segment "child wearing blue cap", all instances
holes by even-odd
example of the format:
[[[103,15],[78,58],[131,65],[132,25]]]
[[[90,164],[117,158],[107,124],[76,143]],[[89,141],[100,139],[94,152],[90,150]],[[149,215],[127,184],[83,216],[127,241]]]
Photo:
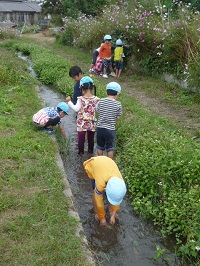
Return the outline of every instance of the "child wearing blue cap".
[[[95,86],[93,81],[90,77],[86,76],[87,77],[83,77],[80,81],[80,89],[82,93],[82,96],[77,97],[77,101],[76,105],[73,104],[69,95],[66,99],[66,100],[70,108],[71,108],[76,112],[78,112],[77,119],[78,142],[78,154],[81,156],[85,155],[84,154],[84,146],[86,134],[87,132],[88,146],[88,151],[89,153],[93,153],[94,143],[94,137],[96,129],[96,122],[97,120],[95,116],[96,114],[96,106],[99,100],[99,98],[98,97],[93,95],[92,93],[94,88],[96,95],[96,86]]]
[[[105,191],[108,201],[108,207],[110,214],[110,223],[115,225],[116,214],[119,209],[119,205],[120,205],[127,191],[125,183],[119,170],[115,162],[111,159],[105,156],[99,156],[97,157],[93,157],[83,163],[84,168],[88,176],[91,180],[92,187],[94,191],[92,199],[94,208],[95,215],[100,221],[100,225],[106,225],[105,212],[104,208],[103,195]]]
[[[99,52],[99,57],[100,57],[102,61],[103,73],[102,77],[104,78],[108,78],[107,72],[106,74],[108,67],[110,70],[110,76],[116,77],[114,76],[116,76],[113,69],[111,60],[112,54],[112,43],[111,45],[112,37],[109,35],[105,35],[104,38],[104,44],[101,45]]]
[[[103,155],[103,152],[106,148],[107,155],[108,157],[113,158],[114,154],[114,146],[116,130],[116,120],[121,118],[122,112],[122,106],[120,102],[116,100],[118,96],[121,92],[121,86],[116,82],[109,82],[106,87],[107,97],[105,98],[100,99],[100,100],[97,107],[98,116],[97,127],[97,152],[98,156]]]
[[[123,50],[123,46],[122,46],[123,44],[121,40],[122,39],[118,39],[116,42],[116,47],[114,51],[114,60],[116,72],[116,77],[119,78],[123,69],[123,59],[124,55]]]
[[[58,107],[47,107],[40,110],[36,113],[34,114],[32,119],[35,125],[36,125],[43,128],[44,131],[50,134],[53,134],[54,132],[53,127],[57,125],[58,125],[62,135],[63,135],[64,139],[66,139],[66,135],[63,127],[61,122],[61,118],[62,118],[67,114],[69,114],[69,107],[65,102],[61,102],[56,106]]]

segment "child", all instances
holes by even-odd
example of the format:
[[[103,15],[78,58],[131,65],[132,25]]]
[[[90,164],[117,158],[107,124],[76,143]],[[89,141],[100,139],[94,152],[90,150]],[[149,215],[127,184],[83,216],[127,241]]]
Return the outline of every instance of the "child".
[[[121,174],[115,162],[111,159],[105,156],[101,156],[97,157],[93,157],[83,163],[84,168],[89,178],[91,178],[92,187],[94,190],[92,199],[95,213],[95,217],[100,220],[100,225],[106,225],[103,197],[105,191],[108,201],[108,207],[110,214],[110,223],[115,225],[116,213],[119,209],[119,205],[120,205],[126,193],[126,186]]]
[[[87,132],[88,144],[88,151],[89,153],[93,153],[94,143],[94,136],[96,128],[96,119],[95,115],[96,111],[96,106],[99,100],[99,98],[95,96],[92,95],[92,93],[93,87],[96,91],[96,87],[94,85],[93,81],[90,77],[86,76],[87,77],[83,77],[80,81],[80,90],[81,88],[82,96],[77,97],[77,104],[75,105],[71,102],[71,98],[68,96],[66,100],[71,108],[75,111],[78,112],[77,119],[78,142],[78,154],[81,156],[85,155],[84,154],[84,145],[86,134]]]
[[[118,77],[119,78],[121,73],[123,69],[123,51],[122,42],[119,38],[116,42],[116,47],[114,51],[114,60],[116,72],[116,77]]]
[[[90,67],[89,72],[91,74],[96,71],[92,68],[95,66],[97,59],[97,58],[99,55],[99,51],[101,46],[96,49],[95,50],[92,55],[92,63]]]
[[[104,38],[104,44],[101,45],[99,52],[99,56],[103,61],[103,73],[102,77],[104,78],[108,78],[107,73],[107,69],[109,66],[110,71],[111,71],[110,75],[114,77],[116,76],[113,70],[112,65],[111,59],[112,53],[112,46],[111,41],[112,39],[110,35],[105,35]]]
[[[114,82],[111,82],[107,84],[106,88],[107,94],[107,98],[102,98],[99,102],[97,108],[98,115],[97,128],[97,152],[98,156],[103,155],[103,151],[106,149],[108,157],[113,158],[114,154],[114,145],[116,130],[115,125],[116,127],[116,120],[121,118],[122,112],[122,106],[120,102],[116,101],[116,100],[118,96],[121,92],[121,87],[118,83]]]
[[[80,96],[81,96],[80,85],[80,80],[82,79],[83,75],[81,68],[78,66],[73,66],[69,71],[69,76],[75,80],[76,82],[76,84],[74,86],[74,90],[73,97],[72,101],[74,105],[77,103],[77,97]]]
[[[69,114],[69,109],[68,105],[64,102],[60,102],[57,106],[58,107],[47,107],[40,110],[35,114],[34,114],[32,119],[33,119],[34,124],[43,128],[43,130],[49,133],[49,134],[53,134],[54,133],[53,128],[54,125],[55,127],[58,123],[62,136],[63,134],[64,139],[66,139],[66,135],[61,123],[61,118],[62,118],[67,114]]]

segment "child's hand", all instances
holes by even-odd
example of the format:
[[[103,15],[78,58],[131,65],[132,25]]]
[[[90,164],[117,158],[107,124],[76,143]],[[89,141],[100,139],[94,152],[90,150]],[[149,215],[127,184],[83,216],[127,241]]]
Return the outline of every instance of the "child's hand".
[[[111,209],[111,206],[109,206],[111,210],[110,215],[110,224],[115,224],[117,213],[117,212]]]
[[[112,215],[110,219],[110,224],[115,224],[115,216]]]
[[[69,103],[67,102],[71,101],[71,97],[69,96],[66,97],[66,102]]]

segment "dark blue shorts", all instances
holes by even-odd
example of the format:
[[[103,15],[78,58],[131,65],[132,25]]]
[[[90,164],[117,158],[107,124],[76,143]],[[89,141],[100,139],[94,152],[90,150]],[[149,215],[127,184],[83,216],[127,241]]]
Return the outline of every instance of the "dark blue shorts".
[[[97,133],[97,149],[101,150],[105,150],[105,148],[107,152],[112,151],[114,151],[115,137],[116,132],[115,130],[111,130],[103,128],[100,128],[98,126],[96,131]]]
[[[115,65],[116,69],[121,70],[123,70],[123,62],[119,61],[115,61]]]
[[[91,184],[93,189],[95,189],[95,180],[94,179],[90,179]]]
[[[90,180],[92,187],[93,190],[96,188],[96,194],[98,195],[102,195],[103,193],[104,192],[100,192],[96,187],[96,186],[95,181],[94,179],[90,179]]]

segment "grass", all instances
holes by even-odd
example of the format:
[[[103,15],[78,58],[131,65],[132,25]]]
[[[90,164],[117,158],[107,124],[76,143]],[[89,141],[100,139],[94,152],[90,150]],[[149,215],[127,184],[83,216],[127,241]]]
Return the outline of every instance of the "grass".
[[[123,92],[119,99],[122,103],[123,107],[123,115],[122,120],[117,123],[117,142],[116,159],[129,187],[130,194],[135,208],[144,216],[151,219],[162,228],[162,232],[167,235],[176,234],[176,238],[179,249],[179,255],[187,257],[192,260],[198,261],[198,255],[195,250],[195,246],[199,246],[199,226],[197,222],[199,213],[198,202],[199,196],[199,143],[192,139],[186,128],[172,122],[150,112],[137,103],[136,99],[131,94],[131,86],[137,86],[136,88],[149,95],[170,103],[172,107],[181,108],[188,105],[193,111],[198,110],[199,102],[198,96],[194,94],[188,94],[177,88],[172,85],[167,84],[156,79],[145,79],[142,77],[133,77],[135,83],[130,83],[128,76],[125,72],[121,81],[123,85]],[[90,57],[86,54],[75,49],[53,43],[43,42],[37,41],[41,44],[38,47],[34,46],[34,53],[31,54],[33,62],[36,61],[39,70],[43,64],[43,58],[46,58],[46,65],[49,70],[53,61],[48,55],[48,50],[38,48],[42,46],[51,50],[56,62],[60,62],[65,65],[66,62],[66,75],[62,78],[57,80],[51,79],[51,75],[43,70],[39,75],[39,79],[44,80],[52,84],[59,90],[66,94],[73,90],[73,82],[68,76],[68,66],[77,64],[80,65],[83,71],[87,71],[90,64]],[[94,77],[99,97],[105,96],[105,85],[108,81]],[[30,40],[24,39],[15,45],[26,50],[26,41],[30,44]],[[44,147],[38,147],[38,151],[44,152]],[[169,97],[171,93],[176,95],[176,97]],[[47,154],[46,157],[51,158],[56,159]],[[59,70],[55,65],[55,72]],[[10,111],[14,112],[13,105]],[[9,47],[14,46],[10,42]],[[8,111],[11,105],[7,105]],[[27,144],[27,149],[31,145]],[[67,60],[64,64],[63,59]],[[17,155],[22,156],[21,152]],[[5,103],[8,99],[5,97]],[[30,50],[33,51],[32,45]],[[178,202],[182,199],[181,204]],[[14,196],[10,201],[14,200]]]
[[[0,79],[1,89],[0,93],[1,97],[0,111],[0,144],[1,148],[0,153],[1,168],[0,187],[0,260],[2,266],[7,265],[87,265],[83,252],[81,239],[75,236],[77,221],[68,215],[69,207],[68,199],[63,194],[64,187],[63,180],[63,176],[58,167],[56,161],[56,154],[58,151],[58,145],[47,135],[33,126],[31,119],[34,112],[42,107],[41,101],[38,98],[35,87],[38,82],[30,77],[26,70],[24,63],[11,52],[1,48],[0,54],[1,60],[1,70]]]

